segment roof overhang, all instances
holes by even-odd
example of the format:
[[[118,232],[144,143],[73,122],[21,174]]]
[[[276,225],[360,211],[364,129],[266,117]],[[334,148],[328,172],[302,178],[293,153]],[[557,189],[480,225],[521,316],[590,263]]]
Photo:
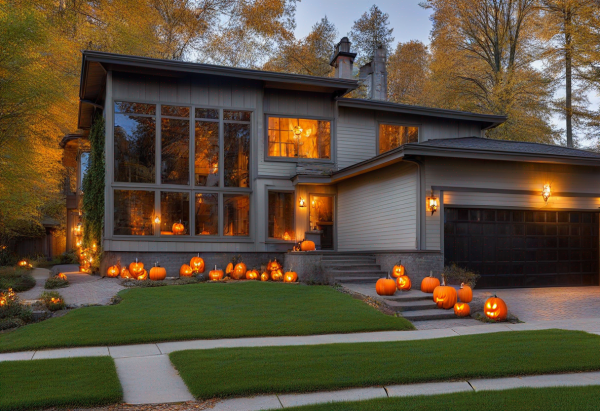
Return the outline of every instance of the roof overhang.
[[[70,143],[74,141],[76,141],[81,138],[85,138],[86,137],[82,134],[77,133],[73,133],[71,134],[67,134],[63,137],[59,143],[59,146],[64,149]]]

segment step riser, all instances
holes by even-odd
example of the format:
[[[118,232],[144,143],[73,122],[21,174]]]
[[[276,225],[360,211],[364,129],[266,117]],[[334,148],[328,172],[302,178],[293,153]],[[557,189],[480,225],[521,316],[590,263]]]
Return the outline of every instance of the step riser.
[[[433,303],[429,306],[425,306],[421,305],[413,306],[394,307],[390,307],[396,312],[407,312],[423,310],[432,310],[437,308],[437,306]]]
[[[328,270],[338,270],[342,271],[345,269],[350,269],[353,271],[359,270],[374,271],[382,272],[380,265],[368,264],[344,264],[346,265],[338,264],[326,265],[321,265]]]
[[[345,277],[343,278],[334,278],[329,280],[330,283],[356,283],[373,284],[373,285],[377,282],[377,278],[373,277],[372,279],[360,278]]]
[[[447,310],[449,311],[441,314],[437,314],[435,310],[431,310],[431,314],[424,314],[420,313],[416,315],[411,315],[411,312],[404,312],[402,316],[410,321],[420,321],[437,320],[450,319],[454,319],[458,318],[453,312],[452,310]]]

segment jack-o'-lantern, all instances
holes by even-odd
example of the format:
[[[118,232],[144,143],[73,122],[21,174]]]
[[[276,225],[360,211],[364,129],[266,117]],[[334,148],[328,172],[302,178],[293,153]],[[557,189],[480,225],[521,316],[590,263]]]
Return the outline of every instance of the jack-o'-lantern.
[[[440,280],[434,277],[432,272],[430,272],[430,276],[423,279],[421,285],[421,291],[425,293],[433,293],[436,287],[440,286]]]
[[[223,270],[218,270],[216,265],[215,264],[215,269],[210,271],[209,272],[209,280],[214,281],[222,280],[224,275]]]
[[[205,265],[204,260],[200,257],[198,252],[198,256],[192,258],[189,265],[195,273],[204,273],[205,269]]]
[[[112,265],[114,266],[110,266],[107,271],[107,277],[113,278],[118,276],[120,274],[120,270],[118,266],[116,265]]]
[[[453,308],[457,301],[457,294],[455,289],[450,286],[446,286],[444,281],[443,285],[436,287],[433,293],[433,300],[439,308],[449,309]]]
[[[233,263],[230,262],[226,267],[225,274],[229,275],[233,270],[234,268]]]
[[[461,302],[457,302],[454,306],[454,312],[456,316],[461,317],[465,317],[470,315],[471,311],[469,304]]]
[[[264,282],[264,281],[268,281],[269,279],[269,274],[266,272],[262,272],[260,276],[260,280]]]
[[[185,229],[184,225],[180,222],[178,223],[174,223],[172,227],[172,231],[174,235],[179,235],[184,233]]]
[[[68,281],[67,276],[63,273],[58,273],[56,277],[61,280],[66,281]]]
[[[143,269],[136,277],[131,277],[133,278],[142,281],[140,280],[144,280],[148,279],[148,274],[147,270]]]
[[[140,262],[139,263],[137,258],[136,257],[136,261],[131,263],[129,266],[129,270],[132,276],[132,277],[137,278],[137,277],[144,269],[144,264]]]
[[[392,277],[397,278],[405,275],[405,268],[401,263],[401,261],[399,261],[398,264],[395,265],[392,270]]]
[[[376,283],[376,291],[378,295],[386,296],[390,296],[395,294],[397,288],[395,280],[388,278],[379,278]]]
[[[253,270],[252,268],[252,270],[248,270],[245,275],[246,279],[249,280],[257,280],[259,276],[259,274],[257,270]]]
[[[191,277],[193,274],[193,268],[186,264],[183,264],[180,269],[180,277]]]
[[[166,277],[166,270],[164,267],[160,267],[157,262],[156,264],[155,262],[155,266],[151,268],[149,275],[149,278],[154,281],[160,281],[165,279]]]
[[[272,260],[274,261],[269,261],[267,268],[268,271],[272,271],[277,270],[282,268],[281,264],[278,263],[276,259]]]
[[[315,244],[313,241],[305,240],[300,245],[301,251],[314,251],[316,248]]]
[[[25,267],[29,264],[28,263],[26,260],[22,260],[18,262],[18,266],[21,267]]]
[[[494,295],[495,296],[487,299],[484,305],[484,312],[487,318],[498,321],[502,321],[506,319],[507,315],[507,307],[505,302],[501,299]]]
[[[461,288],[457,291],[459,300],[462,302],[466,303],[470,303],[472,301],[473,295],[472,289],[469,285],[465,286],[464,283],[461,283]]]
[[[120,273],[120,278],[125,279],[129,279],[133,278],[130,273],[130,272],[127,267],[123,267]]]
[[[397,289],[403,291],[409,291],[411,288],[411,281],[409,277],[405,275],[403,275],[396,278]]]
[[[234,279],[238,280],[243,279],[245,275],[247,270],[246,265],[242,262],[238,262],[235,266],[233,270],[230,274],[230,276]]]
[[[289,271],[284,274],[283,281],[288,283],[295,282],[298,280],[298,276],[297,273],[292,271],[292,269],[289,270],[291,271]]]
[[[271,279],[274,281],[282,281],[283,277],[283,273],[281,269],[279,269],[271,271]]]

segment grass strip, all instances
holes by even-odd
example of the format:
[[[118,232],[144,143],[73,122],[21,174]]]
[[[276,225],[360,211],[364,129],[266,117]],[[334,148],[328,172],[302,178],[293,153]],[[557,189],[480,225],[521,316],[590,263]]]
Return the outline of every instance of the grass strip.
[[[546,330],[538,331],[506,332],[415,341],[375,343],[336,344],[303,346],[239,348],[182,351],[170,353],[170,358],[194,396],[201,399],[271,393],[308,392],[356,387],[467,379],[600,370],[600,336],[577,331]]]
[[[242,282],[231,284],[201,284],[125,290],[121,293],[123,300],[117,305],[101,307],[88,307],[75,310],[64,316],[29,325],[0,336],[0,352],[81,346],[112,345],[199,339],[208,339],[265,336],[302,335],[414,329],[413,325],[404,318],[385,315],[361,301],[326,286],[313,286],[252,282]]]
[[[114,361],[109,357],[87,357],[75,358],[0,362],[0,410],[6,411],[13,410],[22,410],[34,408],[84,406],[96,406],[116,403],[122,401],[122,389],[116,371]]]
[[[427,396],[386,398],[363,401],[324,404],[290,408],[290,411],[436,411],[492,410],[513,411],[597,411],[600,407],[600,386],[587,386],[585,387],[521,388],[502,391],[492,391],[472,392]]]

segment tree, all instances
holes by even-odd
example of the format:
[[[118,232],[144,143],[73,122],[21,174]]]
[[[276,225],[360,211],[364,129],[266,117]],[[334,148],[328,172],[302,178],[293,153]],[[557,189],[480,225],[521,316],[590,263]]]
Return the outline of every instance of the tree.
[[[349,34],[353,49],[358,55],[358,63],[362,65],[369,61],[372,57],[375,49],[381,45],[386,49],[387,55],[390,55],[391,49],[391,45],[394,40],[392,36],[393,28],[388,28],[389,24],[388,20],[389,16],[387,13],[383,13],[375,4],[358,19],[354,23]]]
[[[332,75],[332,68],[329,64],[337,37],[337,31],[333,23],[332,24],[326,16],[313,26],[311,31],[304,39],[296,40],[282,44],[279,49],[275,54],[262,68],[265,70],[326,77]]]
[[[395,51],[389,58],[387,63],[388,77],[388,94],[390,100],[399,103],[417,105],[427,105],[427,96],[426,89],[428,84],[430,56],[426,45],[419,41],[412,40],[405,43],[398,43]]]

